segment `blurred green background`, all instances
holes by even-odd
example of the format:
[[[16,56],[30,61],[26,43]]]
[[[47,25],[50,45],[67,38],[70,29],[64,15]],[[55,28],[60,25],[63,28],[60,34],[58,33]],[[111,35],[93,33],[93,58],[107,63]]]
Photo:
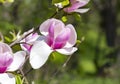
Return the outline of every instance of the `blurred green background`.
[[[91,9],[86,13],[79,16],[76,14],[71,15],[67,15],[67,20],[66,24],[69,23],[73,24],[75,26],[78,36],[78,40],[82,40],[82,41],[79,45],[78,50],[77,52],[73,54],[71,58],[67,64],[66,67],[62,68],[62,66],[68,57],[69,56],[63,56],[59,53],[55,53],[55,56],[51,55],[49,59],[45,65],[41,68],[38,70],[31,71],[27,76],[28,80],[30,84],[83,84],[120,84],[120,10],[120,1],[118,0],[91,0],[88,5],[84,6]],[[12,37],[11,32],[17,33],[20,31],[24,32],[34,27],[36,28],[38,26],[44,21],[52,16],[56,10],[56,8],[51,4],[51,0],[16,0],[12,3],[10,3],[0,4],[0,31],[4,36],[6,42],[10,41]],[[26,63],[24,70],[26,73],[30,68],[30,64]],[[61,19],[61,15],[64,13],[62,12],[55,17]],[[15,48],[13,49],[18,50],[16,46]]]

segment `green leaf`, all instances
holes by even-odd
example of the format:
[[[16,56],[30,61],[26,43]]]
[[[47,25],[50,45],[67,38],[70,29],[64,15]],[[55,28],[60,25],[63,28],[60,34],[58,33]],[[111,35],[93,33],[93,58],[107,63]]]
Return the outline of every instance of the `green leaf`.
[[[80,14],[76,13],[74,13],[74,16],[77,21],[80,21],[81,19],[81,18]]]
[[[63,16],[62,19],[63,22],[67,22],[67,17],[65,16]]]
[[[64,0],[62,3],[63,7],[69,5],[70,1],[69,3],[69,0]]]
[[[52,4],[59,3],[64,1],[66,0],[52,0]]]
[[[61,3],[63,7],[69,5],[69,0],[52,0],[52,4]]]
[[[11,3],[15,1],[13,0],[7,0],[7,2]]]
[[[78,40],[77,39],[76,44],[80,44],[81,42],[82,41]]]
[[[8,42],[12,42],[12,41],[9,37],[5,36],[5,40]]]
[[[0,3],[10,3],[14,2],[14,0],[0,0]]]
[[[22,80],[20,75],[16,75],[15,77],[16,79],[16,84],[22,84]]]

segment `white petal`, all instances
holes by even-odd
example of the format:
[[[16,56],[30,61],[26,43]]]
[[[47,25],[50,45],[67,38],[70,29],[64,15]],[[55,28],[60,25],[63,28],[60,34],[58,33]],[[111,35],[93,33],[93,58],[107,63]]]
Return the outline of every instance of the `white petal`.
[[[49,32],[48,33],[51,23],[55,22],[55,26],[59,24],[61,24],[61,26],[60,27],[64,25],[62,21],[58,20],[59,19],[51,18],[53,19],[49,19],[45,21],[40,25],[39,29],[41,34],[45,35],[46,36],[47,36]]]
[[[47,60],[50,54],[53,50],[51,50],[51,48],[44,42],[46,41],[36,41],[31,50],[30,55],[30,63],[33,68],[36,69],[40,68],[44,63],[45,65],[45,63]]]
[[[14,54],[14,56],[13,61],[10,66],[9,66],[7,71],[16,71],[18,69],[24,64],[25,60],[26,52],[22,51],[20,51]]]
[[[63,7],[62,3],[55,3],[54,5],[59,8],[63,8]]]
[[[60,49],[56,49],[56,51],[62,54],[66,55],[70,55],[74,53],[76,50],[77,52],[77,48],[76,47],[72,47],[70,48],[66,48]]]
[[[74,12],[83,13],[87,12],[89,9],[90,8],[83,8],[85,9],[80,9],[74,10]]]
[[[7,73],[2,73],[4,74],[0,74],[0,84],[17,84],[15,82],[15,78],[13,74]]]

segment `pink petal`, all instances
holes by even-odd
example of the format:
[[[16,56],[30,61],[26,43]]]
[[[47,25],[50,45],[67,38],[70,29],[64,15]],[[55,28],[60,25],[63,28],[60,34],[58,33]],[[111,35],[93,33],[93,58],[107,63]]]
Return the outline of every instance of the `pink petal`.
[[[49,33],[49,29],[52,23],[53,24],[54,22],[54,26],[58,25],[59,24],[64,25],[61,21],[53,18],[51,19],[49,19],[44,22],[41,24],[39,29],[40,29],[41,34],[45,35],[46,37]]]
[[[38,33],[33,33],[29,35],[25,38],[25,42],[29,43],[33,43],[39,36]]]
[[[70,34],[71,32],[69,28],[65,28],[65,30],[64,28],[62,32],[60,32],[60,33],[56,38],[54,44],[53,45],[53,49],[58,49],[63,47],[66,43],[70,37]]]
[[[9,67],[13,60],[13,55],[11,53],[7,52],[6,53],[0,54],[0,73],[4,73],[6,71],[7,67]]]
[[[7,69],[7,67],[0,67],[0,73],[5,73],[5,72]]]
[[[52,45],[54,41],[54,38],[49,36],[45,37],[47,38],[47,43],[49,46],[53,46]]]
[[[29,35],[20,42],[24,42],[21,44],[21,48],[29,53],[31,49],[32,45],[33,44],[36,39],[37,41],[38,36],[39,37],[38,33],[33,33]],[[29,30],[30,31],[23,33],[25,34],[34,30],[33,29]]]
[[[21,44],[21,48],[25,51],[27,51],[29,53],[32,47],[32,45],[28,43],[23,43],[25,44]]]
[[[40,25],[39,29],[41,33],[42,34],[46,36],[47,34],[48,36],[49,25],[50,27],[50,20],[52,19],[49,19],[45,21]]]
[[[76,12],[73,10],[76,10],[81,7],[85,6],[89,1],[90,0],[70,0],[71,4],[71,6],[66,8],[64,8],[64,11],[69,13],[74,12]]]
[[[60,33],[61,32],[62,32],[65,27],[65,25],[61,22],[59,23],[57,23],[54,28],[54,38],[56,38]]]
[[[48,30],[49,32],[49,36],[54,38],[54,30],[55,22],[51,22],[51,23]]]
[[[63,46],[68,48],[71,47],[75,45],[77,39],[77,35],[74,27],[70,24],[69,24],[65,27],[70,29],[70,37],[65,46]]]
[[[8,47],[10,46],[4,43],[1,43],[0,41],[0,53],[9,52],[13,53],[12,52],[12,51],[10,47]]]
[[[89,4],[87,3],[91,0],[70,0],[71,4],[79,3],[79,7],[85,6],[87,4]]]

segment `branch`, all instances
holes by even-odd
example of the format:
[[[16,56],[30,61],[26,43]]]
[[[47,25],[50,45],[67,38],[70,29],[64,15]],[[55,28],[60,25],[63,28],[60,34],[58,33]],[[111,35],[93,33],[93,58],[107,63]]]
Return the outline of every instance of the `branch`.
[[[32,33],[37,32],[35,31],[39,30],[39,27],[38,27],[32,31],[22,35],[19,39],[15,40],[14,42],[10,44],[10,47],[14,46],[15,44],[19,44],[19,42]]]
[[[2,33],[0,31],[0,37],[2,42],[4,42],[4,37]]]
[[[29,32],[28,33],[24,34],[19,39],[16,39],[15,41],[10,44],[10,47],[14,46],[15,44],[19,44],[19,42],[32,33],[36,32],[37,30],[39,30],[39,27],[38,27],[32,31],[33,31]],[[55,12],[52,16],[49,17],[52,18],[55,17],[58,14],[58,12],[62,11],[64,9],[64,7]],[[65,6],[66,7],[66,6]]]

